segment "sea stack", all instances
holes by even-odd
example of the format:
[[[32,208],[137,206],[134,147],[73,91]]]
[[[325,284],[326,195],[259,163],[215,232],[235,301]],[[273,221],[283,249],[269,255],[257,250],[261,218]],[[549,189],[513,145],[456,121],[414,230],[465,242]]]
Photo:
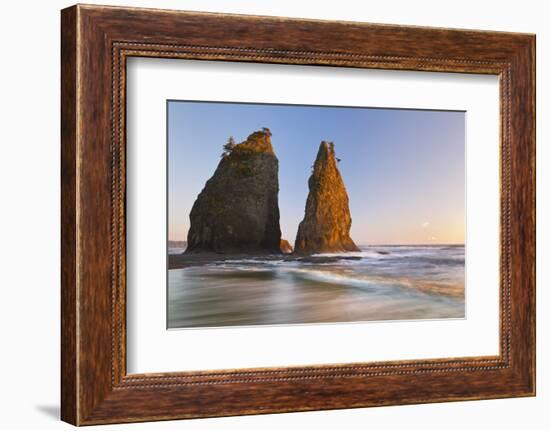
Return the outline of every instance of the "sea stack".
[[[282,239],[281,237],[280,244],[280,249],[281,253],[286,254],[292,254],[293,252],[293,248],[289,242],[285,239]]]
[[[349,235],[352,221],[349,206],[349,201],[346,189],[337,165],[334,149],[334,143],[322,141],[314,164],[312,173],[308,180],[309,192],[306,204],[304,218],[299,226],[295,243],[294,252],[298,254],[308,254],[336,252],[360,251]]]
[[[253,133],[242,143],[234,144],[232,139],[224,146],[225,150],[214,174],[207,182],[193,205],[190,215],[190,228],[188,232],[188,245],[186,253],[208,252],[223,253],[240,253],[253,254],[280,253],[280,245],[281,233],[279,221],[278,192],[278,160],[273,150],[270,130],[266,128]]]

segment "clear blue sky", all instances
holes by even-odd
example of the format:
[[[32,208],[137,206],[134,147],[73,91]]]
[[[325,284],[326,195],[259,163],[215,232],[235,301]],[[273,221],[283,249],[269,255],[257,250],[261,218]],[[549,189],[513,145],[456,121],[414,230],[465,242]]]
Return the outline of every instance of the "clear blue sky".
[[[334,142],[336,154],[341,160],[339,167],[350,198],[350,208],[353,220],[351,234],[357,244],[403,244],[464,243],[465,179],[465,112],[307,106],[168,101],[168,141],[169,239],[186,240],[189,223],[189,213],[195,200],[219,162],[223,145],[231,135],[239,143],[254,131],[268,126],[272,132],[272,143],[279,161],[279,200],[282,236],[293,244],[298,226],[303,217],[308,188],[307,182],[320,142],[326,140]]]

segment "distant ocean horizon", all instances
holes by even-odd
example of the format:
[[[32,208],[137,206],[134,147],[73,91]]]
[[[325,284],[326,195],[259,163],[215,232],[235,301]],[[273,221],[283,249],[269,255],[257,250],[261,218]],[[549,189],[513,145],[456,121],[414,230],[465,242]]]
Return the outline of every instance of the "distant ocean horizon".
[[[365,321],[465,318],[465,257],[463,244],[437,244],[415,245],[362,245],[359,252],[316,254],[313,259],[288,259],[284,255],[278,256],[227,259],[196,266],[170,270],[168,276],[168,328],[179,328],[266,325],[280,325],[310,323],[332,323]],[[172,252],[183,253],[181,248]]]

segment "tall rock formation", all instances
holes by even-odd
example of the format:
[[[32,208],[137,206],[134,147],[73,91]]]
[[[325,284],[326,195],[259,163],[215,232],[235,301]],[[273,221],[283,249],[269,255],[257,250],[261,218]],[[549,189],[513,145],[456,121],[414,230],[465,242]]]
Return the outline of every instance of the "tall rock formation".
[[[271,133],[267,128],[253,133],[242,143],[235,145],[231,141],[224,147],[226,150],[215,172],[196,199],[190,214],[190,228],[188,232],[188,245],[186,253],[206,252],[227,253],[279,253],[281,233],[279,222],[278,191],[278,161],[271,144]]]
[[[311,254],[329,252],[335,252],[358,251],[358,248],[350,237],[351,219],[348,196],[341,176],[337,166],[333,143],[322,141],[313,167],[313,171],[308,181],[309,191],[305,209],[305,216],[298,229],[295,245],[294,252],[298,254]]]

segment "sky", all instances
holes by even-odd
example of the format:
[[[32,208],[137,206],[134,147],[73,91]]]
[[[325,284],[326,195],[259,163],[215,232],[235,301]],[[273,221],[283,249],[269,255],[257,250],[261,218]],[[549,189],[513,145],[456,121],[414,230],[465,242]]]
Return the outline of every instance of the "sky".
[[[351,236],[358,245],[381,244],[464,244],[465,229],[465,112],[368,108],[174,101],[168,101],[168,206],[169,240],[186,240],[189,224],[189,213],[196,198],[218,165],[223,146],[232,135],[238,144],[254,131],[267,127],[272,131],[272,144],[279,161],[279,203],[282,237],[294,244],[298,225],[303,218],[308,189],[307,182],[321,140],[334,141],[336,156],[342,160],[338,165],[349,196],[352,219]]]

